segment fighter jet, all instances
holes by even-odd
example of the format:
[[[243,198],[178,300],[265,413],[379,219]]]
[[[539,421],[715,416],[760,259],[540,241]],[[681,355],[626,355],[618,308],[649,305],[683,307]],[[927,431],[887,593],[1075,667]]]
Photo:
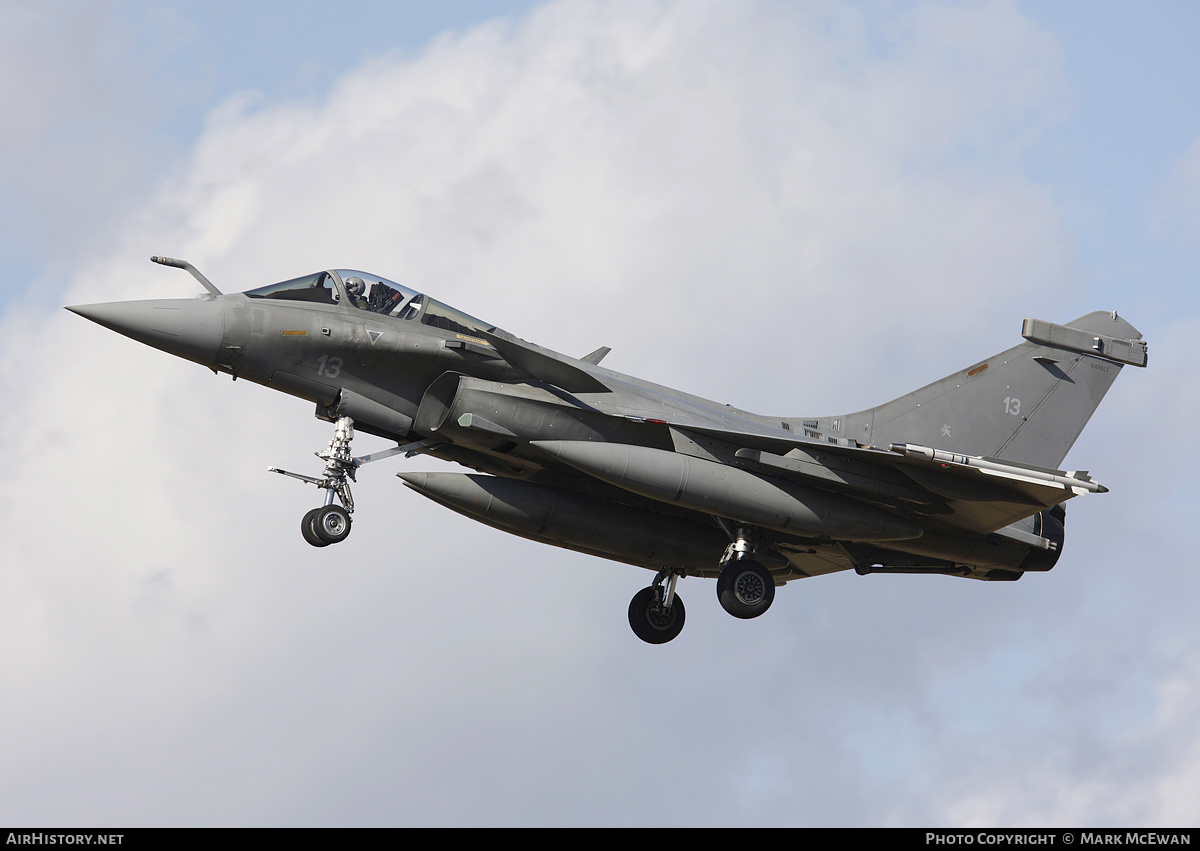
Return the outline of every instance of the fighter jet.
[[[315,415],[335,427],[319,477],[269,468],[324,491],[323,504],[304,514],[300,532],[314,548],[337,544],[350,534],[354,507],[350,485],[362,465],[389,456],[430,454],[476,472],[398,473],[408,488],[467,517],[528,539],[649,569],[656,578],[632,598],[627,617],[636,636],[651,644],[668,643],[684,626],[685,608],[675,586],[680,576],[715,578],[719,605],[736,618],[757,618],[770,608],[778,585],[831,572],[936,574],[1005,582],[1055,567],[1063,549],[1066,499],[1107,490],[1084,472],[1057,469],[1124,365],[1146,366],[1148,349],[1137,329],[1114,312],[1093,312],[1065,325],[1025,318],[1021,343],[878,407],[838,416],[762,416],[602,368],[607,347],[578,358],[548,350],[391,280],[356,270],[332,269],[234,294],[224,294],[188,262],[155,256],[153,262],[188,270],[206,291],[194,298],[77,305],[66,309],[140,342],[212,369],[315,403]],[[355,430],[385,438],[396,446],[358,458],[350,452]]]

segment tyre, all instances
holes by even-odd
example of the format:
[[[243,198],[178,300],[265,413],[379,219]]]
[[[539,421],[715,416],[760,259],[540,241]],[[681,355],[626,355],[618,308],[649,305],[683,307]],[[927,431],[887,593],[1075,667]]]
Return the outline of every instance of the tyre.
[[[330,542],[324,540],[318,537],[314,526],[314,522],[317,515],[324,508],[317,508],[311,510],[305,514],[302,520],[301,527],[302,534],[306,542],[315,547],[323,547],[328,546]]]
[[[339,543],[349,535],[351,526],[350,515],[339,505],[329,505],[318,509],[312,521],[313,529],[317,537],[328,544]]]
[[[717,581],[717,593],[721,605],[727,612],[735,617],[746,619],[755,618],[766,612],[774,598],[775,586],[770,573],[759,563],[751,559],[739,559],[728,564],[721,572]]]
[[[637,637],[648,643],[661,644],[671,641],[682,631],[685,619],[685,609],[680,597],[675,594],[671,607],[667,610],[661,602],[664,591],[659,587],[652,586],[643,589],[634,596],[630,604],[628,614],[630,625]]]

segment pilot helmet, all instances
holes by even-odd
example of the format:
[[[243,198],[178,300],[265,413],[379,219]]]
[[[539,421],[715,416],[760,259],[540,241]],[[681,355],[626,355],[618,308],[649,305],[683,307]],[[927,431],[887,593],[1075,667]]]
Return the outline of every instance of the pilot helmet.
[[[365,285],[362,279],[357,276],[346,278],[347,291],[354,296],[362,296],[365,292]]]

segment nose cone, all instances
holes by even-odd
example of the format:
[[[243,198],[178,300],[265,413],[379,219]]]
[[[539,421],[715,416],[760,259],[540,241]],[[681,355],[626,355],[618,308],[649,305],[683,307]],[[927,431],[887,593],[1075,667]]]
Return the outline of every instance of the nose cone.
[[[66,309],[105,327],[145,344],[211,368],[215,367],[224,332],[224,304],[221,298],[199,298],[195,299],[170,299],[118,302],[71,306]]]

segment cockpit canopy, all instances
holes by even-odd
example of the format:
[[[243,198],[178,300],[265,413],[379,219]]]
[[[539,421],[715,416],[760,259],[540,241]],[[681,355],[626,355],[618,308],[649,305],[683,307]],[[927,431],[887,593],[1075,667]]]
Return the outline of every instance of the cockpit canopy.
[[[331,305],[345,303],[357,309],[404,320],[418,320],[423,324],[459,333],[494,332],[495,327],[386,278],[356,270],[338,269],[320,272],[246,291],[245,295],[251,298],[306,302]]]

